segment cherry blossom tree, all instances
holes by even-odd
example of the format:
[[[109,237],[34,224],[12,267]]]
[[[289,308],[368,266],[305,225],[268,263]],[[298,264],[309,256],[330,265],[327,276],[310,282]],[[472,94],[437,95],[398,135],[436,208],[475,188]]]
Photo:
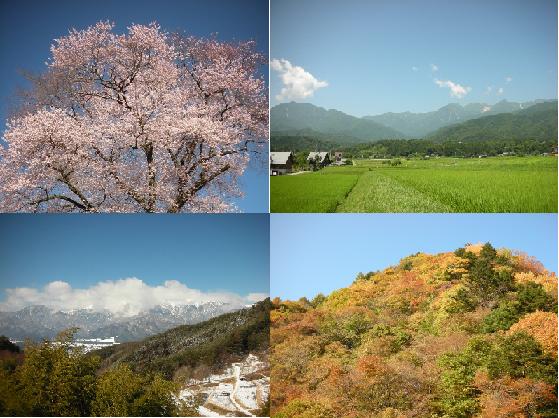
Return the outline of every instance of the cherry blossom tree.
[[[232,197],[242,196],[237,180],[246,168],[252,152],[261,152],[266,148],[268,131],[268,101],[266,84],[258,72],[259,66],[265,63],[264,57],[256,51],[254,42],[224,43],[214,38],[204,39],[167,34],[156,24],[130,26],[126,34],[114,34],[112,22],[100,22],[84,31],[71,30],[69,35],[54,41],[46,71],[35,80],[18,115],[9,121],[3,136],[5,146],[0,146],[0,211],[76,212],[222,212],[236,209],[229,203]]]

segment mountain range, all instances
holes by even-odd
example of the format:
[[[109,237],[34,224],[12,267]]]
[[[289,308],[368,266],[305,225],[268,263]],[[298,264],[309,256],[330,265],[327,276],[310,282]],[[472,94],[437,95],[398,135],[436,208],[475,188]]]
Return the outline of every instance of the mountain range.
[[[493,105],[482,103],[474,103],[463,106],[456,103],[452,103],[432,112],[420,113],[405,112],[399,113],[385,113],[380,115],[357,118],[336,110],[327,110],[308,103],[284,103],[271,108],[272,147],[275,137],[285,138],[289,137],[312,138],[325,143],[335,143],[339,145],[353,145],[357,143],[372,142],[381,139],[396,139],[434,137],[441,133],[440,129],[451,126],[459,126],[465,122],[482,119],[503,114],[513,115],[508,118],[488,119],[492,122],[481,122],[482,129],[501,123],[511,125],[510,121],[518,115],[532,114],[529,118],[520,117],[518,122],[512,122],[516,127],[515,131],[510,131],[506,139],[525,139],[527,135],[533,135],[534,129],[541,133],[535,136],[554,136],[553,131],[548,129],[557,116],[539,113],[543,110],[548,111],[557,105],[557,100],[537,100],[519,103],[503,100]],[[534,107],[534,113],[524,113]],[[475,126],[475,121],[467,127]]]
[[[491,105],[484,103],[472,103],[463,106],[457,103],[452,103],[442,107],[434,111],[423,113],[416,113],[408,112],[394,113],[390,112],[374,116],[365,116],[364,119],[373,121],[400,131],[406,136],[412,138],[421,138],[443,127],[477,118],[504,113],[509,113],[528,108],[536,104],[546,102],[543,100],[538,100],[520,103],[503,100],[495,104]]]
[[[88,309],[80,309],[69,311],[64,311],[52,309],[43,305],[28,306],[18,311],[12,312],[0,312],[0,334],[6,335],[13,340],[21,340],[28,338],[37,341],[45,338],[51,339],[61,331],[70,327],[80,327],[77,337],[82,338],[104,338],[114,336],[119,342],[139,340],[154,334],[163,332],[171,328],[181,325],[198,323],[225,313],[241,309],[245,306],[220,302],[208,302],[200,304],[172,305],[159,305],[133,316],[123,316],[107,311],[98,312]]]

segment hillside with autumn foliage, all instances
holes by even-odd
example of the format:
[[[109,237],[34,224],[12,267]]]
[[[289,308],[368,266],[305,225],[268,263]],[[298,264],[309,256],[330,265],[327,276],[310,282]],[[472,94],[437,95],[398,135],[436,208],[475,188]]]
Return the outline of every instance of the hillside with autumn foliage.
[[[271,315],[271,413],[274,418],[395,417],[548,417],[557,416],[557,277],[536,260],[524,254],[505,249],[496,250],[489,244],[467,245],[455,251],[433,255],[419,253],[402,259],[399,264],[378,272],[360,273],[350,286],[336,291],[326,297],[320,294],[310,301],[305,298],[295,301],[274,300]]]

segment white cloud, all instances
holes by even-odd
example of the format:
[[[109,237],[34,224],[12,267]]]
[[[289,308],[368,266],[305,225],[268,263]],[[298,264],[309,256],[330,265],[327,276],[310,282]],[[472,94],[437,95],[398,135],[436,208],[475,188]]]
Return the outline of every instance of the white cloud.
[[[269,295],[266,293],[250,293],[245,297],[246,301],[253,303],[266,299]]]
[[[299,66],[292,65],[288,60],[282,59],[271,59],[271,68],[278,73],[283,85],[280,94],[275,97],[280,101],[303,99],[313,96],[314,92],[318,89],[328,86],[327,81],[320,81],[311,74]]]
[[[501,87],[497,90],[497,94],[499,95],[502,95],[504,93],[504,89],[505,88]]]
[[[174,280],[165,281],[162,285],[151,286],[136,278],[127,278],[123,279],[104,281],[84,289],[74,288],[68,283],[61,281],[50,282],[41,289],[29,288],[14,288],[6,289],[6,299],[0,303],[0,311],[15,311],[30,305],[44,305],[57,310],[65,310],[87,308],[97,311],[108,310],[114,313],[125,315],[133,315],[161,304],[185,304],[218,301],[240,305],[250,304],[264,299],[269,296],[264,293],[250,293],[244,296],[231,292],[206,292],[190,288],[181,282]]]
[[[416,72],[419,71],[419,68],[415,66],[413,66],[411,67],[412,71]]]
[[[471,91],[471,87],[466,87],[448,80],[442,80],[434,79],[435,83],[440,87],[448,87],[450,90],[450,96],[452,97],[461,98],[467,94]]]
[[[490,94],[492,92],[493,88],[492,86],[487,86],[485,92],[486,94]]]
[[[439,69],[439,67],[435,64],[430,64],[431,69],[433,72],[437,72]]]
[[[507,84],[511,82],[513,80],[511,76],[507,76],[505,79],[505,81]]]

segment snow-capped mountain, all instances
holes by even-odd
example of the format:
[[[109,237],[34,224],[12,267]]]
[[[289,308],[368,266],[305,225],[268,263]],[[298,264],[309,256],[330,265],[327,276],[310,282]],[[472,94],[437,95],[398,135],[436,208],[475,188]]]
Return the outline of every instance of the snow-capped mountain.
[[[222,314],[244,308],[244,306],[221,302],[207,302],[205,303],[180,305],[174,304],[159,305],[133,316],[125,316],[113,313],[109,311],[97,312],[90,309],[79,309],[68,311],[55,310],[42,305],[29,306],[15,312],[0,312],[0,335],[5,335],[14,340],[52,338],[62,330],[72,327],[79,327],[78,338],[104,338],[116,335],[118,341],[129,341],[138,340],[180,325],[198,323]]]

